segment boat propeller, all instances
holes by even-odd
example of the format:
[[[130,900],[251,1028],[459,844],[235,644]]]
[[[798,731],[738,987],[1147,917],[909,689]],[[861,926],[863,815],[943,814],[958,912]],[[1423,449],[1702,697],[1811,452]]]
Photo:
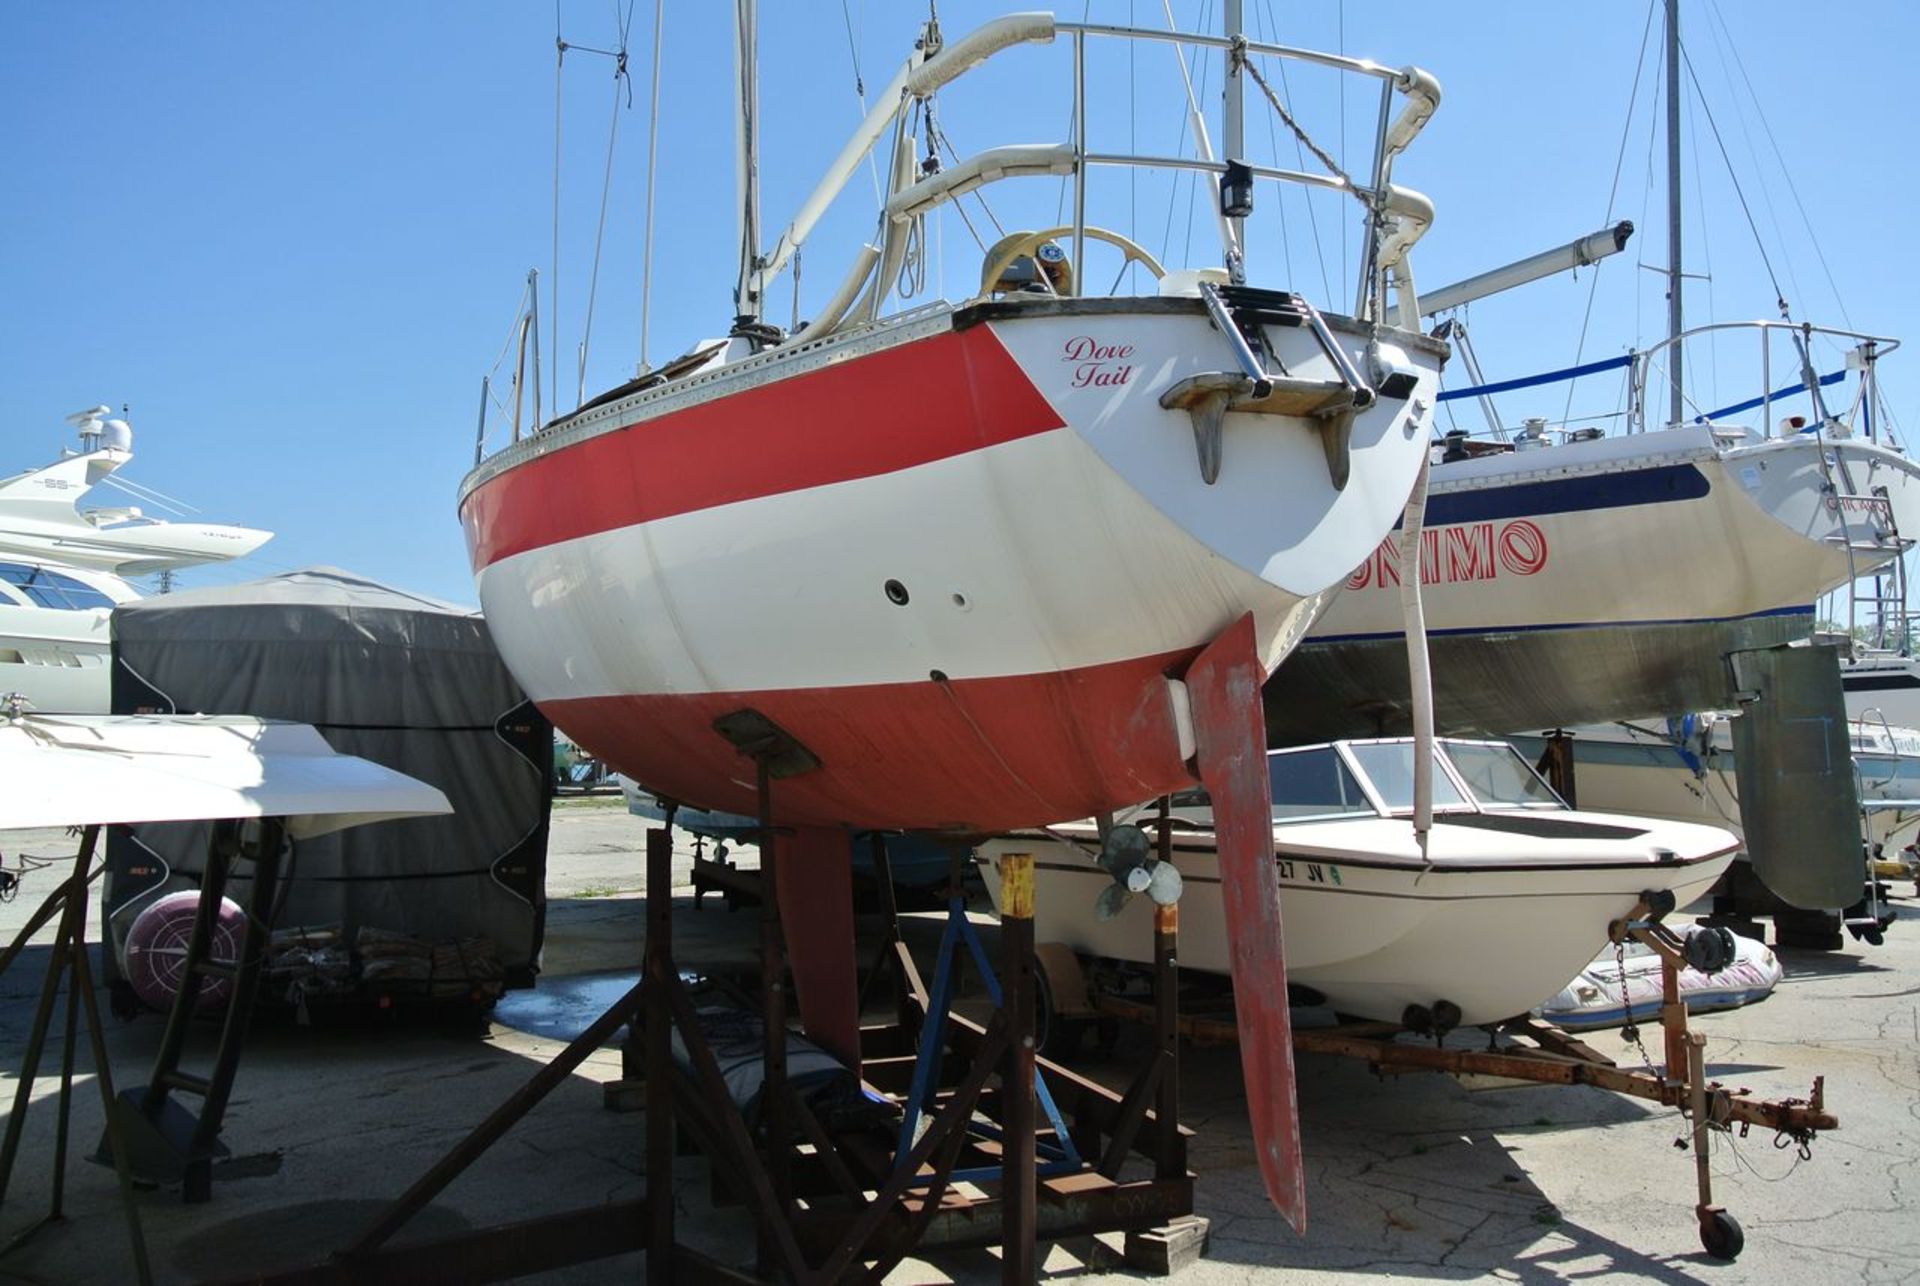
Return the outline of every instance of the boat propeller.
[[[1154,856],[1152,841],[1140,826],[1122,823],[1105,830],[1097,863],[1112,876],[1113,882],[1103,889],[1095,900],[1095,918],[1103,923],[1116,917],[1135,894],[1145,893],[1156,905],[1171,906],[1180,898],[1183,884],[1179,871],[1169,862],[1160,861]]]

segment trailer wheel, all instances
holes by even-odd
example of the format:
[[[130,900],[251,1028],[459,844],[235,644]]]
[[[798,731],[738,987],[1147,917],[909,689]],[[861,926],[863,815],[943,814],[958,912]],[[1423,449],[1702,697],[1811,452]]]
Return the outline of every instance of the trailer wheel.
[[[1725,1210],[1712,1210],[1702,1221],[1700,1227],[1701,1241],[1706,1252],[1715,1259],[1730,1262],[1736,1260],[1744,1247],[1744,1234],[1737,1220]]]

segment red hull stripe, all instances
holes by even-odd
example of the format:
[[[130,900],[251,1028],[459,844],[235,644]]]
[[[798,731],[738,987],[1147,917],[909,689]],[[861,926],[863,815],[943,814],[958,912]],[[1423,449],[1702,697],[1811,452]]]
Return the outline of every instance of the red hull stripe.
[[[849,360],[627,426],[529,460],[485,482],[461,506],[471,562],[476,571],[516,553],[587,535],[744,500],[885,474],[1060,428],[1063,423],[987,326],[938,335]]]
[[[773,782],[774,817],[778,824],[992,832],[1089,816],[1193,784],[1182,762],[1162,675],[1176,671],[1192,653],[1176,653],[1056,673],[970,680],[757,692],[611,696],[542,702],[542,710],[573,739],[646,787],[689,804],[752,815],[757,811],[754,766],[711,728],[716,717],[750,706],[806,744],[822,763],[820,770]]]

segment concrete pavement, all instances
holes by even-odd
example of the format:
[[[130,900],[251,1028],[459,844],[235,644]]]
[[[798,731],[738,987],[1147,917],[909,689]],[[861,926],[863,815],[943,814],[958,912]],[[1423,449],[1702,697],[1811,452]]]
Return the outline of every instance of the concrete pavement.
[[[1881,1282],[1920,1276],[1913,1168],[1920,1155],[1920,916],[1909,899],[1884,947],[1784,956],[1788,977],[1770,1000],[1744,1010],[1699,1018],[1714,1075],[1769,1095],[1804,1094],[1818,1073],[1843,1129],[1817,1141],[1807,1161],[1763,1136],[1720,1140],[1713,1159],[1720,1199],[1744,1224],[1748,1249],[1732,1266],[1706,1259],[1694,1235],[1691,1155],[1672,1146],[1682,1127],[1676,1114],[1585,1088],[1470,1088],[1436,1075],[1379,1081],[1351,1062],[1307,1056],[1300,1067],[1311,1229],[1298,1238],[1266,1207],[1248,1139],[1235,1050],[1198,1048],[1184,1056],[1184,1121],[1194,1127],[1199,1210],[1213,1221],[1210,1256],[1182,1276],[1192,1286],[1244,1281],[1351,1282],[1378,1274],[1451,1281]],[[548,946],[539,1004],[506,1004],[485,1035],[382,1021],[262,1022],[249,1043],[224,1136],[234,1155],[217,1173],[212,1203],[185,1207],[174,1191],[146,1191],[138,1199],[159,1281],[190,1282],[312,1261],[351,1241],[385,1199],[397,1194],[549,1057],[619,982],[585,977],[636,968],[641,936],[640,824],[614,803],[585,799],[557,808],[550,865]],[[617,1053],[603,1049],[408,1230],[413,1237],[637,1196],[644,1190],[642,1116],[604,1112],[597,1083],[618,1075]],[[0,1282],[120,1283],[132,1280],[112,1171],[75,1158],[67,1180],[67,1219],[0,1260]],[[42,1080],[0,1221],[3,1240],[45,1209],[52,1144],[51,1080]],[[744,1215],[709,1210],[703,1161],[682,1163],[676,1181],[688,1240],[733,1261],[751,1254]],[[0,1093],[10,1102],[46,951],[35,948],[0,980]],[[683,889],[675,918],[683,958],[752,957],[755,915],[729,914],[712,899],[698,915]],[[1049,1251],[1043,1271],[1089,1284],[1128,1279],[1111,1246],[1085,1241]],[[110,1023],[109,1046],[119,1084],[143,1079],[159,1038],[159,1017]],[[903,1265],[892,1281],[997,1281],[998,1258],[985,1252]],[[75,1153],[90,1151],[101,1130],[98,1096],[83,1043],[76,1076]],[[0,936],[8,937],[57,880],[53,870],[35,873],[0,913]],[[546,1275],[554,1283],[631,1282],[642,1271],[637,1256]],[[1116,1076],[1141,1052],[1145,1034],[1125,1031],[1114,1055],[1075,1066]],[[5,835],[0,851],[70,856],[68,839]],[[677,836],[676,884],[691,862],[691,837]],[[1617,1033],[1598,1033],[1591,1043],[1628,1061]]]

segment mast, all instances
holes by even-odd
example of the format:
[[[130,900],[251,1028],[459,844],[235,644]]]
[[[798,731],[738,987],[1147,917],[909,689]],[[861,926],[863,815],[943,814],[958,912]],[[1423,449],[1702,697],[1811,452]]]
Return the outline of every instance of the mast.
[[[1223,160],[1242,161],[1246,160],[1244,134],[1244,72],[1236,52],[1230,49],[1228,53],[1224,89]],[[1225,35],[1231,41],[1243,36],[1243,0],[1225,0],[1224,9]],[[1231,229],[1231,244],[1228,248],[1230,254],[1244,246],[1244,219],[1233,218],[1228,221]]]
[[[1680,46],[1678,24],[1678,0],[1666,0],[1665,13],[1666,59],[1667,161],[1669,266],[1668,318],[1670,393],[1669,425],[1681,424],[1684,418],[1681,334],[1684,328],[1682,294],[1682,216],[1681,195]]]
[[[736,117],[736,190],[739,201],[740,265],[735,294],[736,328],[759,321],[762,303],[753,284],[758,261],[757,108],[757,0],[735,0],[735,58],[737,78]]]

